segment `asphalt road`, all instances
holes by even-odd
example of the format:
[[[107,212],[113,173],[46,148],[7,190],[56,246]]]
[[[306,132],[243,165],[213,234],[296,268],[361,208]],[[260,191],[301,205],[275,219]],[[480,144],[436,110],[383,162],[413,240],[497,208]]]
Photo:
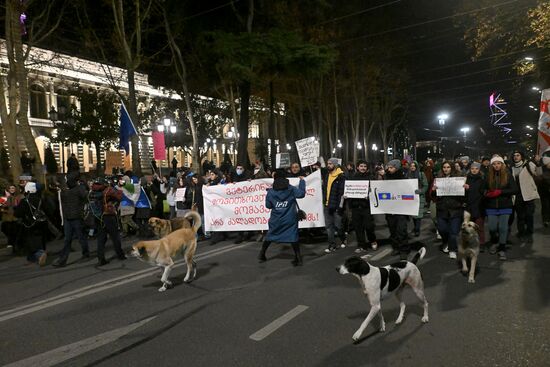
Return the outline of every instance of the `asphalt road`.
[[[158,293],[160,272],[133,258],[123,262],[116,260],[101,268],[94,267],[95,261],[80,263],[78,252],[71,253],[70,266],[63,268],[27,266],[22,258],[0,256],[0,365],[24,366],[246,366],[549,366],[550,351],[550,229],[538,227],[534,245],[524,244],[513,237],[508,262],[499,262],[495,255],[481,254],[476,284],[471,284],[459,273],[456,263],[440,252],[426,218],[421,238],[428,250],[426,258],[419,263],[425,283],[430,310],[430,323],[420,324],[422,309],[411,290],[406,290],[404,299],[408,306],[404,322],[400,325],[393,324],[398,312],[398,303],[393,297],[383,301],[382,308],[386,321],[386,332],[378,332],[378,317],[369,325],[361,342],[353,343],[351,337],[368,313],[369,305],[354,277],[338,275],[334,268],[354,252],[352,246],[328,255],[323,254],[324,244],[303,245],[304,267],[291,267],[292,251],[287,245],[272,245],[268,253],[268,262],[258,265],[256,257],[260,244],[252,242],[236,245],[226,242],[211,246],[206,242],[199,243],[198,278],[191,284],[184,284],[185,266],[181,265],[172,272],[173,288],[163,293]],[[372,265],[382,265],[392,262],[387,246],[381,246],[373,255]],[[377,233],[383,238],[386,232],[382,230]]]

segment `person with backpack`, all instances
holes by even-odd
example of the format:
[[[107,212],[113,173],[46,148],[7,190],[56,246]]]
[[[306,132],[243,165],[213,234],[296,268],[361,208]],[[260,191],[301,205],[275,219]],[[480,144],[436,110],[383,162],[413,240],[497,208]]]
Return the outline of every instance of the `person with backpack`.
[[[90,206],[96,220],[97,236],[97,248],[98,266],[102,266],[110,263],[105,257],[105,246],[108,236],[113,243],[115,251],[119,260],[125,260],[126,257],[122,249],[121,241],[118,223],[117,208],[122,198],[122,191],[114,189],[105,178],[99,178],[92,184],[91,192],[89,196],[90,202]]]

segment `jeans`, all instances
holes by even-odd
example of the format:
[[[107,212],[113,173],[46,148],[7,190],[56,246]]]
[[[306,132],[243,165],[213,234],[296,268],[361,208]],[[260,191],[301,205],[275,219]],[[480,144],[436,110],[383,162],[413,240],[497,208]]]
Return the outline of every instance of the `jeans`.
[[[343,239],[342,222],[342,216],[335,211],[331,214],[328,208],[325,207],[324,210],[325,221],[325,225],[328,237],[329,246],[333,246],[335,243],[335,235],[338,235],[340,239]]]
[[[80,244],[83,256],[89,256],[89,249],[88,245],[87,238],[84,232],[84,227],[82,219],[66,219],[64,222],[64,246],[62,250],[59,258],[59,262],[64,263],[66,262],[70,252],[72,240],[74,235],[77,236]]]
[[[364,247],[366,243],[365,232],[369,242],[375,242],[376,240],[375,228],[374,219],[370,212],[369,208],[352,208],[352,223],[357,237],[358,247]]]
[[[415,234],[420,233],[421,228],[421,224],[422,218],[413,218],[414,230]]]
[[[408,242],[407,225],[408,216],[402,215],[390,214],[386,214],[386,220],[389,228],[390,234],[390,238],[393,249],[401,252],[402,253],[406,253],[410,252],[410,246]]]
[[[461,217],[453,217],[449,218],[441,217],[437,217],[437,228],[442,238],[443,245],[448,245],[449,252],[457,252],[457,240],[463,218]]]
[[[27,261],[35,263],[38,263],[40,258],[45,252],[45,251],[46,250],[40,249],[28,255],[27,256]]]
[[[515,210],[517,218],[517,225],[518,235],[522,236],[526,235],[529,236],[533,234],[534,223],[535,205],[534,199],[533,201],[519,201],[516,203]]]
[[[509,213],[504,215],[489,215],[488,218],[489,231],[490,233],[492,243],[496,243],[498,237],[499,246],[497,251],[505,251],[506,249],[505,245],[507,241],[508,231],[509,225],[508,227]]]
[[[97,241],[97,255],[100,260],[105,258],[105,245],[107,240],[107,236],[109,236],[113,243],[116,254],[120,257],[124,256],[121,245],[120,233],[119,231],[117,217],[114,215],[104,215],[103,218],[103,223],[98,223],[97,228],[98,228]]]
[[[479,238],[480,240],[480,244],[483,245],[485,244],[485,230],[484,225],[485,219],[484,217],[480,217],[478,218],[472,218],[472,222],[473,220],[477,226],[478,225],[479,230],[478,231]]]

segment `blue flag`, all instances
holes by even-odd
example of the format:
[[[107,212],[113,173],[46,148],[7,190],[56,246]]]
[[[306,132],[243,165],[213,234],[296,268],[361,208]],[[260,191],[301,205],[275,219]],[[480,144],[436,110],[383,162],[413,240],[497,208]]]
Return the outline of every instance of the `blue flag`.
[[[130,138],[134,135],[138,135],[134,125],[124,104],[125,103],[121,103],[120,116],[120,139],[119,148],[123,148],[128,155],[129,151],[129,144]]]

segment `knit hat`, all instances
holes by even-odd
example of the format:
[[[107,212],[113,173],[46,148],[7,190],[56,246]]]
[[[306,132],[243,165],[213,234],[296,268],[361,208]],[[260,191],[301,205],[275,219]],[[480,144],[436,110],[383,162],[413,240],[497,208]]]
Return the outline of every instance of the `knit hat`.
[[[472,162],[470,167],[473,168],[481,168],[481,163],[477,162]]]
[[[387,167],[392,166],[396,168],[396,169],[400,169],[401,167],[401,162],[397,159],[393,159],[387,163]]]
[[[460,162],[461,161],[464,161],[465,160],[469,162],[470,160],[469,156],[463,156],[459,157]]]
[[[501,162],[503,164],[505,163],[502,157],[497,155],[492,158],[491,159],[490,163],[493,164],[495,162]]]
[[[328,163],[332,163],[333,165],[338,166],[339,164],[339,159],[337,158],[331,157],[333,158],[329,158],[328,161]]]
[[[285,170],[283,169],[277,169],[274,174],[274,179],[279,179],[286,178],[287,175]]]

